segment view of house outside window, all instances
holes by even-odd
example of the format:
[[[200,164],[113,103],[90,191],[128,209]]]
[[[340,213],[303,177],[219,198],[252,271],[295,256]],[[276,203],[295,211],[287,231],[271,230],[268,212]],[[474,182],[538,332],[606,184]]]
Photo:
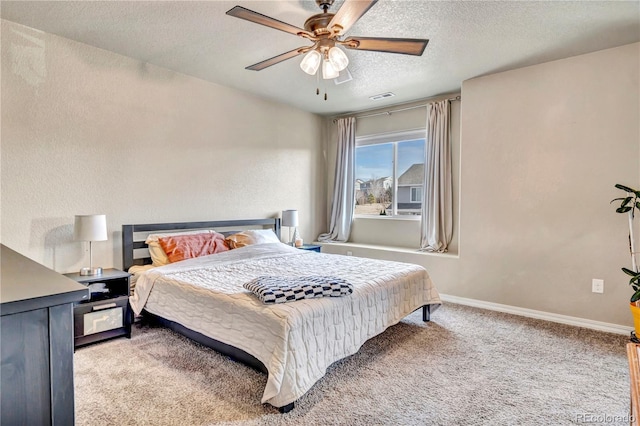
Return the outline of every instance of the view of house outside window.
[[[407,139],[403,140],[396,137],[396,141],[365,144],[357,140],[356,154],[355,209],[355,215],[364,216],[387,216],[420,215],[422,207],[425,148],[425,139]],[[393,134],[383,139],[394,139]]]

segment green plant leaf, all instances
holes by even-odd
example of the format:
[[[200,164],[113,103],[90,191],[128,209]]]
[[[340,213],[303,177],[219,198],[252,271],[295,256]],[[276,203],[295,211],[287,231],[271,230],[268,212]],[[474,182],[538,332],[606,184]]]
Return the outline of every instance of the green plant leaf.
[[[632,303],[637,301],[640,300],[640,289],[633,294],[633,295],[630,300]]]
[[[632,270],[625,267],[621,268],[621,269],[624,273],[633,277],[634,277],[639,274],[640,274],[639,272],[636,272]]]
[[[628,205],[630,201],[634,198],[632,197],[627,197],[625,198],[624,198],[621,204],[621,207],[624,207]]]
[[[615,187],[622,190],[626,192],[636,192],[636,191],[626,186],[619,184],[615,184]]]
[[[625,213],[629,212],[632,208],[633,207],[620,207],[616,209],[617,214],[618,213]]]

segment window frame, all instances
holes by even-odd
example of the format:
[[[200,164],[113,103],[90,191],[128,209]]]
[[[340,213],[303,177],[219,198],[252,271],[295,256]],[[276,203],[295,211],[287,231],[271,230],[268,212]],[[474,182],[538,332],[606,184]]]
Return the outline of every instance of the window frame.
[[[397,199],[398,193],[397,172],[396,168],[398,152],[398,142],[402,142],[420,139],[424,139],[426,145],[426,127],[413,129],[360,136],[356,136],[355,141],[356,149],[361,146],[365,146],[389,143],[393,143],[393,154],[392,163],[393,167],[392,174],[392,184],[394,200],[392,204],[392,214],[389,216],[383,216],[359,214],[355,214],[355,197],[354,200],[354,209],[353,218],[362,219],[402,220],[420,220],[422,215],[398,215],[397,210]],[[357,179],[354,175],[353,185],[355,185]]]

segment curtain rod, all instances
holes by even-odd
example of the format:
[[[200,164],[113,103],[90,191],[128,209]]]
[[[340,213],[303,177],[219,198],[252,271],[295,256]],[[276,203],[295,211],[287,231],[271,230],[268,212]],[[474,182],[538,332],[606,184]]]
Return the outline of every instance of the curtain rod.
[[[418,105],[410,107],[401,108],[393,110],[369,114],[366,115],[356,116],[356,119],[360,118],[364,118],[382,115],[390,115],[393,113],[405,111],[420,108],[425,107],[428,105],[426,104],[420,104],[422,105]],[[446,100],[453,101],[458,101],[462,100],[460,95],[454,97],[446,99]]]
[[[369,114],[363,115],[358,116],[357,114],[355,117],[356,119],[360,118],[364,118],[382,115],[391,115],[392,113],[405,111],[420,108],[426,107],[428,104],[420,104],[422,105],[417,105],[410,107],[401,108],[392,110]],[[451,98],[443,99],[441,100],[457,101],[461,101],[461,96],[459,95]],[[334,118],[331,122],[336,123],[338,118]],[[433,101],[436,102],[438,101]]]

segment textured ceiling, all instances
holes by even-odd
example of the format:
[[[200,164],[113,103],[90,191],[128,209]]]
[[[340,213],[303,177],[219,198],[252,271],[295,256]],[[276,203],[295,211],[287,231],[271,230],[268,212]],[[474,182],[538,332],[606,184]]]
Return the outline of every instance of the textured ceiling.
[[[2,18],[216,83],[246,91],[312,112],[327,115],[371,109],[458,91],[465,79],[549,61],[640,41],[640,1],[465,1],[379,0],[351,29],[347,35],[390,37],[426,38],[430,41],[422,57],[347,50],[353,81],[336,86],[332,80],[320,81],[321,90],[327,89],[328,101],[316,95],[316,78],[300,71],[301,56],[259,71],[244,70],[246,66],[310,43],[302,38],[225,15],[226,10],[239,5],[302,28],[308,16],[321,12],[313,0],[283,1],[1,1],[0,14]],[[397,96],[373,102],[369,96],[391,91]],[[337,0],[331,11],[335,12],[342,2]]]

